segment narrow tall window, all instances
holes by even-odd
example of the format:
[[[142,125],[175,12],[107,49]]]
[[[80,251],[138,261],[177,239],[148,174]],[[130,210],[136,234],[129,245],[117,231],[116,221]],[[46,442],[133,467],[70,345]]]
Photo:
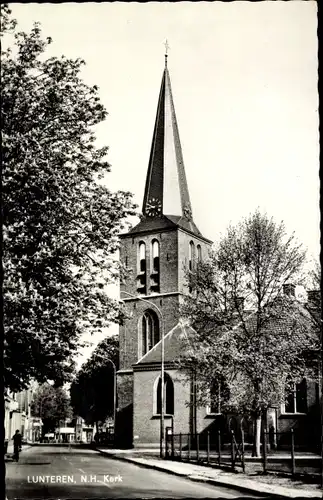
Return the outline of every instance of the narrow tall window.
[[[221,383],[216,381],[211,386],[209,392],[209,404],[208,404],[206,409],[208,414],[217,414],[221,413]]]
[[[139,267],[140,272],[146,271],[146,246],[144,242],[141,242],[139,245]]]
[[[143,316],[141,321],[142,339],[142,355],[144,355],[155,345],[159,342],[159,323],[158,318],[155,312],[151,311],[146,311]]]
[[[159,293],[160,289],[160,252],[159,243],[157,240],[153,240],[151,249],[152,263],[151,284],[151,291],[157,293]]]
[[[189,244],[189,270],[191,271],[193,269],[194,255],[194,243],[192,240]]]
[[[146,294],[146,262],[146,246],[144,242],[140,242],[139,245],[139,252],[138,273],[138,277],[137,275],[138,282],[138,286],[137,288],[139,293],[144,294]]]
[[[174,385],[172,380],[168,373],[164,373],[164,379],[165,389],[164,393],[165,397],[164,404],[165,414],[172,415],[174,414]],[[159,378],[157,386],[156,403],[155,413],[161,414],[161,393],[162,387],[161,378]]]
[[[222,411],[222,404],[228,401],[229,397],[229,389],[223,377],[219,376],[212,384],[209,391],[209,403],[206,409],[208,414],[220,414]]]
[[[197,245],[197,260],[199,264],[202,260],[202,253],[201,246],[199,245]]]

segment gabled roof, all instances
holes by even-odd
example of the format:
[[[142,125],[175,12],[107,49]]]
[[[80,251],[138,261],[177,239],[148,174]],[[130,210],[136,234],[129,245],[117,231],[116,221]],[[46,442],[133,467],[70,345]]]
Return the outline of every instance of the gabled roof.
[[[194,332],[194,328],[180,322],[164,336],[164,358],[165,362],[172,362],[180,357],[184,350],[188,348],[189,344],[188,340],[188,336]],[[155,346],[138,361],[137,365],[141,365],[153,363],[161,363],[161,339]]]

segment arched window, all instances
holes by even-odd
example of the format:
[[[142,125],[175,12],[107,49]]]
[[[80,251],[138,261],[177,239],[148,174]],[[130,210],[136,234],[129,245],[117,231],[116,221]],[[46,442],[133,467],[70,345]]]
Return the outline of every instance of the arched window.
[[[174,385],[172,380],[168,373],[164,373],[164,382],[165,386],[164,395],[165,397],[164,402],[165,414],[172,415],[174,414]],[[159,377],[157,386],[156,391],[156,401],[155,414],[161,414],[161,390],[162,388],[161,377]]]
[[[191,271],[193,268],[194,254],[195,252],[194,243],[192,240],[189,244],[189,270]]]
[[[160,338],[159,331],[159,321],[157,316],[155,312],[151,311],[146,311],[143,316],[141,321],[142,341],[142,355],[145,355],[152,347],[158,343]]]
[[[202,250],[200,245],[197,245],[197,260],[199,264],[202,260]]]
[[[146,271],[146,246],[144,242],[140,242],[139,245],[139,271],[141,272]]]
[[[152,241],[151,253],[152,259],[151,267],[152,269],[151,278],[151,291],[154,292],[159,293],[160,289],[160,252],[159,243],[156,239]]]
[[[139,244],[138,251],[139,255],[138,262],[138,286],[137,288],[139,293],[146,294],[146,267],[147,269],[146,262],[146,246],[144,242],[140,242]]]

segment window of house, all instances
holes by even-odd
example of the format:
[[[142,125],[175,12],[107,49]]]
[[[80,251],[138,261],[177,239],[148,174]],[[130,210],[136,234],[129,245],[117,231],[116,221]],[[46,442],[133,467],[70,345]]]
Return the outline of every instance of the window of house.
[[[220,414],[221,412],[221,382],[220,382],[215,381],[212,385],[209,392],[209,404],[208,404],[206,409],[208,414]]]
[[[295,383],[291,392],[289,391],[286,397],[285,402],[283,406],[283,413],[307,413],[307,401],[306,380],[304,379],[299,383]]]
[[[225,381],[223,377],[219,376],[212,384],[209,391],[209,403],[206,408],[207,414],[213,415],[222,413],[222,407],[223,403],[229,401],[230,393],[228,385]]]
[[[145,355],[152,347],[158,343],[160,339],[159,330],[159,321],[157,316],[155,312],[151,311],[146,311],[143,316],[141,321],[142,339],[142,355]]]
[[[159,243],[157,240],[153,240],[151,250],[152,261],[151,286],[151,291],[157,293],[160,291],[160,252]]]
[[[165,414],[170,415],[174,415],[174,385],[172,380],[168,373],[164,373],[164,385],[165,383],[164,398],[165,396],[164,402]],[[161,414],[161,390],[162,388],[161,377],[159,377],[156,390],[155,400],[155,404],[154,413],[157,414]]]
[[[137,288],[139,293],[144,294],[146,294],[146,281],[147,283],[146,276],[146,246],[144,242],[140,242],[139,244],[138,251],[139,255],[138,264],[138,274],[137,278],[138,280],[138,284]]]

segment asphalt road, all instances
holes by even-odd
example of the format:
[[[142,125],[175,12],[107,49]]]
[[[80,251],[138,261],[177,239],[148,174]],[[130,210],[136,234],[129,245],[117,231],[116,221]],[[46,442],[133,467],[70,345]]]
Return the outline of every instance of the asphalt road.
[[[21,499],[42,499],[63,500],[119,498],[234,498],[245,496],[234,490],[191,481],[187,479],[150,469],[140,467],[134,464],[120,461],[104,456],[91,449],[73,447],[34,446],[21,453],[19,462],[6,462],[6,494],[8,500]]]

